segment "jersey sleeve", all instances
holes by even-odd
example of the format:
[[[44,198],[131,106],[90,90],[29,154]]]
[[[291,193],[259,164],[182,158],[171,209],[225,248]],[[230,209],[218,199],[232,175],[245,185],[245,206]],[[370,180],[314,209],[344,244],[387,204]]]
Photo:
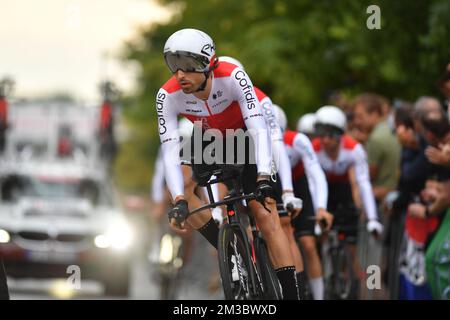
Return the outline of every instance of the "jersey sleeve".
[[[281,129],[275,116],[274,109],[272,101],[269,97],[266,97],[260,101],[261,108],[262,108],[265,121],[267,126],[269,130],[270,136],[272,141],[283,141],[283,133]]]
[[[254,141],[256,161],[258,173],[271,173],[271,163],[272,157],[271,142],[261,106],[256,96],[251,80],[241,68],[235,68],[231,74],[234,89],[236,93],[236,98],[239,103],[243,119],[248,130]]]
[[[283,139],[283,134],[281,129],[277,121],[275,116],[271,99],[268,97],[266,97],[260,101],[265,121],[269,131],[272,144],[272,152],[273,160],[275,163],[276,171],[280,178],[283,191],[284,190],[293,190],[292,175],[290,166],[290,162]]]
[[[305,171],[315,211],[320,208],[327,209],[328,193],[328,186],[327,181],[311,142],[305,134],[298,133],[294,139],[293,146],[294,150],[299,153],[304,164]]]
[[[156,102],[156,107],[158,122],[158,127],[161,144],[162,156],[164,164],[164,171],[168,187],[173,199],[180,195],[184,195],[184,185],[182,172],[180,162],[180,157],[179,153],[180,147],[180,141],[178,131],[177,110],[175,105],[171,105],[171,100],[169,95],[164,89],[160,89],[157,95]]]
[[[161,149],[159,149],[157,157],[155,163],[154,171],[152,181],[151,198],[154,203],[159,203],[164,200],[165,186],[165,180],[164,163]]]
[[[356,178],[365,211],[366,215],[369,220],[377,219],[377,214],[375,200],[370,180],[369,170],[368,166],[366,153],[363,148],[359,143],[352,151]]]

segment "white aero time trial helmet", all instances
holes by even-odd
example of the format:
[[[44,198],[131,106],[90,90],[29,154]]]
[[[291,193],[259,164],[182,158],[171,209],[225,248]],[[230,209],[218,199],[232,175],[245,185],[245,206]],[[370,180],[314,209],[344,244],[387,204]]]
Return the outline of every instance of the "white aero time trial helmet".
[[[317,135],[332,135],[337,136],[341,135],[345,132],[347,121],[346,116],[342,110],[335,106],[322,106],[316,113],[316,120],[315,127]]]
[[[275,104],[273,104],[273,109],[275,117],[282,131],[285,131],[287,127],[287,118],[285,113],[283,109],[279,106]]]
[[[166,63],[172,73],[174,73],[180,70],[187,72],[202,72],[207,73],[214,69],[217,65],[217,60],[215,56],[215,45],[211,37],[202,31],[195,29],[181,29],[170,36],[166,42],[164,48],[164,55]]]
[[[219,62],[227,62],[235,65],[239,67],[243,70],[245,71],[245,70],[241,62],[234,58],[227,56],[222,56],[218,58]]]
[[[316,115],[313,113],[307,113],[300,117],[297,123],[297,131],[306,134],[314,134],[315,130]]]

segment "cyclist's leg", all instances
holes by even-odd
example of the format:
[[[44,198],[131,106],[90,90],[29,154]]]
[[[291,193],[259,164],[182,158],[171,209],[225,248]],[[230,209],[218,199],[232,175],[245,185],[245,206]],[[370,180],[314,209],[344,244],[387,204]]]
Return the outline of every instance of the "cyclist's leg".
[[[282,229],[276,206],[276,201],[270,198],[266,202],[266,206],[270,211],[269,213],[258,201],[250,201],[248,205],[266,242],[271,260],[283,290],[283,297],[286,299],[299,299],[297,280],[295,274],[295,269],[294,260],[290,251],[288,239]],[[253,192],[256,188],[256,165],[246,165],[243,174],[243,188],[245,193]]]
[[[187,221],[192,227],[198,231],[217,249],[217,245],[219,229],[218,229],[217,225],[212,217],[211,210],[207,209],[195,214],[190,216]],[[184,184],[185,198],[188,203],[189,210],[193,210],[205,204],[197,195],[195,191],[197,184],[193,179],[192,170],[190,166],[183,165],[182,168],[184,180]]]
[[[321,261],[319,255],[317,251],[316,240],[315,236],[311,235],[311,236],[306,235],[300,237],[300,243],[304,252],[308,272],[309,282],[314,300],[324,300],[324,286],[323,273]]]
[[[265,208],[261,204],[256,201],[250,201],[249,206],[262,233],[267,244],[271,259],[283,290],[283,297],[286,299],[298,299],[298,289],[297,280],[295,274],[295,269],[294,260],[291,253],[288,240],[281,227],[279,218],[277,212],[275,200],[267,201],[266,205],[271,212],[267,212]]]
[[[304,269],[302,257],[300,253],[300,251],[295,241],[293,229],[291,225],[291,220],[290,216],[283,216],[285,217],[280,217],[280,221],[284,232],[289,242],[289,245],[294,262],[296,270],[296,272],[302,272]]]
[[[282,212],[284,213],[279,213],[280,220],[282,228],[288,240],[291,253],[294,260],[294,263],[297,275],[304,271],[303,260],[298,246],[295,240],[294,235],[294,231],[291,223],[292,223],[291,217],[287,211]],[[282,188],[281,181],[279,175],[277,175],[277,181],[271,183],[274,189],[274,193],[275,199],[277,203],[283,203],[282,198]],[[305,292],[304,291],[301,285],[303,281],[299,282],[298,275],[297,277],[298,284],[302,288],[301,293]]]
[[[360,284],[362,279],[361,274],[361,268],[358,257],[357,252],[357,236],[359,217],[357,214],[356,208],[353,202],[347,203],[343,206],[342,218],[342,225],[350,229],[344,232],[346,241],[346,245],[349,250],[351,257],[353,273],[353,279],[349,279],[354,283],[354,287],[352,289],[354,294],[353,299],[358,299],[360,295]]]
[[[291,220],[290,216],[286,216],[282,217],[280,215],[280,219],[283,230],[289,242],[289,246],[292,256],[294,260],[295,269],[297,282],[298,283],[300,299],[305,301],[307,297],[306,290],[306,284],[307,278],[305,274],[302,256],[299,249],[294,236],[294,230],[291,224]]]
[[[357,253],[357,241],[358,229],[359,217],[357,213],[356,208],[353,203],[350,203],[345,211],[349,214],[345,221],[345,226],[347,226],[351,229],[345,232],[346,240],[352,256],[353,266],[354,273],[358,280],[360,279],[361,269]]]
[[[309,190],[307,178],[306,176],[301,176],[294,184],[294,194],[303,199],[303,207],[299,216],[292,221],[295,231],[295,237],[298,239],[304,254],[306,269],[308,273],[309,283],[311,289],[312,295],[315,300],[323,300],[324,296],[324,284],[322,266],[320,258],[317,250],[316,239],[314,231],[315,227],[315,220],[311,219],[315,217],[314,208]],[[306,281],[306,275],[303,275]]]

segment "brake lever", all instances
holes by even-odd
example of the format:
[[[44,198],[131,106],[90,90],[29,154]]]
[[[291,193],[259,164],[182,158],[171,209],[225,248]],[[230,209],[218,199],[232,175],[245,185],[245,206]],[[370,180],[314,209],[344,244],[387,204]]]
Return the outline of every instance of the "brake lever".
[[[294,207],[292,203],[288,203],[286,206],[286,210],[291,213],[295,212],[294,211]]]

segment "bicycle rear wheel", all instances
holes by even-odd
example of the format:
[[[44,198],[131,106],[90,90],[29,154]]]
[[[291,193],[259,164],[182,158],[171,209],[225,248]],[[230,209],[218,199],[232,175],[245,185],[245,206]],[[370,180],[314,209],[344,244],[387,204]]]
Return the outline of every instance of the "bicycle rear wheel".
[[[330,299],[336,299],[340,300],[355,299],[356,297],[356,281],[353,266],[352,256],[348,248],[342,245],[342,247],[334,249],[332,260],[332,274],[330,278],[328,290]]]
[[[219,234],[218,257],[219,255],[219,267],[225,298],[228,300],[244,300],[253,299],[255,295],[251,294],[254,290],[251,278],[254,274],[253,267],[250,261],[250,254],[249,249],[244,240],[245,238],[240,230],[232,227],[228,224],[226,224],[221,227]]]
[[[277,276],[276,275],[271,262],[268,257],[266,244],[262,238],[256,236],[254,242],[258,272],[261,277],[262,284],[263,290],[263,298],[269,300],[282,300],[282,293],[280,284]]]

